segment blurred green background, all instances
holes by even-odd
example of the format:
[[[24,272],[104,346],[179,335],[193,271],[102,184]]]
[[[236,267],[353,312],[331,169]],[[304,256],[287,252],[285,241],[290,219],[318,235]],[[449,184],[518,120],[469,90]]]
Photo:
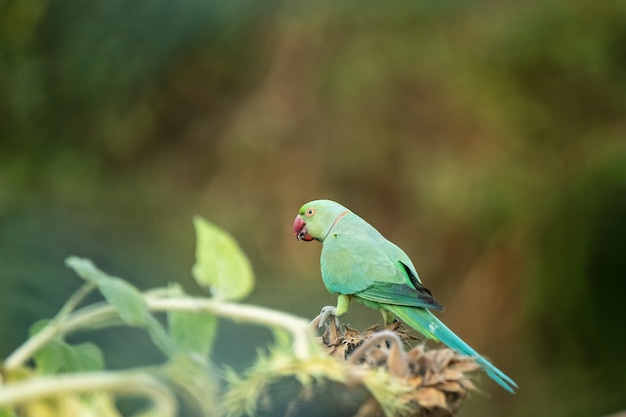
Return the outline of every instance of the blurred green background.
[[[190,277],[195,242],[191,219],[197,213],[232,232],[253,261],[258,283],[250,302],[311,318],[334,299],[322,286],[318,263],[320,245],[297,243],[290,228],[298,208],[309,199],[333,198],[360,214],[411,256],[425,284],[448,310],[439,317],[520,384],[519,394],[511,396],[484,377],[478,385],[490,395],[473,394],[460,416],[600,416],[626,408],[626,331],[622,306],[626,284],[626,2],[619,0],[578,2],[538,0],[524,2],[396,1],[295,2],[238,0],[64,1],[0,0],[0,357],[5,357],[27,337],[27,329],[36,319],[52,316],[81,282],[62,262],[70,254],[92,258],[104,271],[124,277],[144,290],[178,280],[193,294],[203,294]],[[144,333],[122,329],[74,336],[95,339],[106,349],[108,366],[115,368],[160,360]],[[215,360],[242,369],[250,365],[256,349],[271,340],[264,330],[223,322]],[[346,320],[361,329],[381,320],[378,314],[355,304]]]

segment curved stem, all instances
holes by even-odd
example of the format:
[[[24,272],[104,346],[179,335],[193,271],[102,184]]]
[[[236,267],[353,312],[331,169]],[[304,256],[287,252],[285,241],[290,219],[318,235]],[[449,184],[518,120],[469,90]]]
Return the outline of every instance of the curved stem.
[[[62,323],[72,312],[81,301],[95,288],[95,284],[91,283],[85,283],[72,295],[55,316],[40,332],[34,335],[26,341],[7,358],[4,365],[5,369],[12,369],[18,367],[26,361],[39,349],[59,334]]]
[[[307,320],[286,313],[257,306],[224,302],[210,299],[185,297],[181,298],[146,299],[150,309],[156,311],[178,310],[187,311],[207,311],[233,320],[273,327],[279,327],[289,331],[294,336],[294,355],[299,358],[310,357],[312,344]]]
[[[25,381],[5,385],[0,392],[0,406],[5,407],[27,402],[43,397],[58,396],[88,392],[111,391],[123,394],[147,396],[153,403],[153,414],[164,417],[173,417],[176,413],[176,401],[172,393],[153,377],[145,373],[129,372],[98,372],[96,373],[83,373],[67,375],[61,375],[31,378]]]
[[[237,321],[242,321],[272,327],[279,327],[287,330],[294,336],[294,353],[296,357],[301,358],[311,357],[313,345],[307,321],[289,314],[278,311],[256,306],[224,302],[212,299],[188,297],[170,298],[164,298],[144,297],[149,309],[153,311],[207,311]],[[108,304],[102,303],[86,307],[71,314],[64,321],[57,323],[52,322],[38,333],[29,339],[8,357],[3,365],[6,370],[14,369],[22,365],[47,343],[60,334],[66,334],[117,317],[117,313],[114,307]]]
[[[60,334],[67,333],[77,329],[86,324],[91,324],[98,318],[102,319],[103,314],[107,316],[116,316],[115,309],[111,306],[103,303],[86,307],[68,315],[63,321],[52,320],[40,331],[28,339],[11,354],[7,358],[2,367],[7,370],[18,368],[31,358],[36,352]]]
[[[27,340],[8,356],[4,363],[3,368],[6,370],[14,369],[19,367],[29,359],[31,358],[34,353],[55,337],[58,333],[58,327],[51,324],[48,324],[39,332]]]
[[[90,292],[96,288],[95,283],[91,282],[86,282],[71,296],[54,318],[54,320],[60,321],[66,318],[76,307]]]

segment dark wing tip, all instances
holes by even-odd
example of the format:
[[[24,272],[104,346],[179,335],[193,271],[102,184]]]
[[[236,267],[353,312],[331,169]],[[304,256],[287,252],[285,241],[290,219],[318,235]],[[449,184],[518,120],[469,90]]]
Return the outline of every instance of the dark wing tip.
[[[433,298],[431,296],[429,300],[430,309],[442,312],[445,311],[445,308],[438,302]]]
[[[399,263],[403,266],[412,284],[416,291],[420,294],[419,297],[424,303],[428,305],[430,309],[438,311],[445,311],[444,307],[438,302],[434,298],[431,293],[419,280],[414,274],[413,272],[407,265],[400,261]]]

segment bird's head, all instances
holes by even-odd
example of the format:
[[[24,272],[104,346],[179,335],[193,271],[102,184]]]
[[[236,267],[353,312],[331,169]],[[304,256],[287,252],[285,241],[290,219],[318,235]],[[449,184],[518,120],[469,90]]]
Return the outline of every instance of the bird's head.
[[[331,200],[316,200],[306,203],[301,207],[293,225],[293,230],[298,240],[308,241],[315,240],[323,241],[334,225],[341,217],[350,212],[345,207]]]

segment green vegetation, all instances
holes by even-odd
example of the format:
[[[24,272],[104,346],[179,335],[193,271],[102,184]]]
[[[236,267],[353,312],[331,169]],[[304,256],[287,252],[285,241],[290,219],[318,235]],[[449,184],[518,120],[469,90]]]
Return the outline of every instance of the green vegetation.
[[[331,198],[351,208],[410,254],[424,283],[447,310],[439,317],[477,350],[489,357],[521,386],[515,397],[493,390],[490,398],[474,395],[459,415],[557,416],[605,415],[625,409],[622,353],[626,342],[620,296],[626,293],[624,243],[626,232],[626,62],[623,51],[626,35],[626,4],[623,0],[592,1],[534,0],[523,2],[456,1],[310,2],[181,0],[176,2],[0,0],[0,357],[8,358],[28,336],[28,329],[42,317],[52,317],[76,289],[76,281],[62,264],[68,253],[91,259],[103,270],[126,278],[138,292],[176,282],[192,297],[205,295],[188,270],[193,261],[193,230],[188,221],[197,212],[230,230],[254,264],[257,280],[248,302],[309,319],[335,300],[325,292],[319,276],[319,247],[298,245],[289,229],[298,206],[314,198]],[[84,346],[68,354],[63,367],[97,366],[100,360],[90,342],[100,347],[108,370],[122,370],[166,361],[162,332],[144,324],[72,333],[53,348],[65,353],[69,346]],[[255,361],[257,347],[270,343],[273,334],[263,326],[219,326],[212,349],[214,361],[244,371]],[[354,307],[347,320],[363,329],[380,319],[375,313]],[[88,293],[85,304],[98,302],[95,292]]]
[[[197,251],[199,255],[194,271],[213,271],[207,274],[195,272],[199,283],[210,285],[214,297],[202,298],[187,296],[178,284],[142,292],[123,279],[107,275],[85,259],[70,256],[65,263],[87,282],[75,292],[52,320],[39,321],[31,328],[31,337],[8,357],[2,366],[3,382],[0,391],[0,408],[3,416],[73,416],[86,415],[119,416],[112,394],[147,397],[151,405],[135,414],[143,416],[175,416],[178,406],[172,388],[184,395],[200,416],[222,415],[224,411],[218,405],[218,369],[208,361],[216,337],[217,317],[221,316],[267,326],[282,334],[282,341],[289,333],[289,355],[293,360],[313,358],[314,342],[308,333],[306,321],[278,312],[248,305],[238,305],[231,302],[247,295],[251,289],[252,275],[248,260],[228,234],[199,217],[195,221],[198,238]],[[67,342],[68,335],[80,331],[96,331],[103,328],[123,325],[141,328],[148,332],[152,341],[167,358],[165,364],[119,370],[105,370],[103,351],[95,344],[90,342],[72,344]],[[79,307],[88,294],[97,288],[105,300]],[[166,312],[166,327],[155,317],[154,312]],[[34,367],[27,365],[32,358]]]

